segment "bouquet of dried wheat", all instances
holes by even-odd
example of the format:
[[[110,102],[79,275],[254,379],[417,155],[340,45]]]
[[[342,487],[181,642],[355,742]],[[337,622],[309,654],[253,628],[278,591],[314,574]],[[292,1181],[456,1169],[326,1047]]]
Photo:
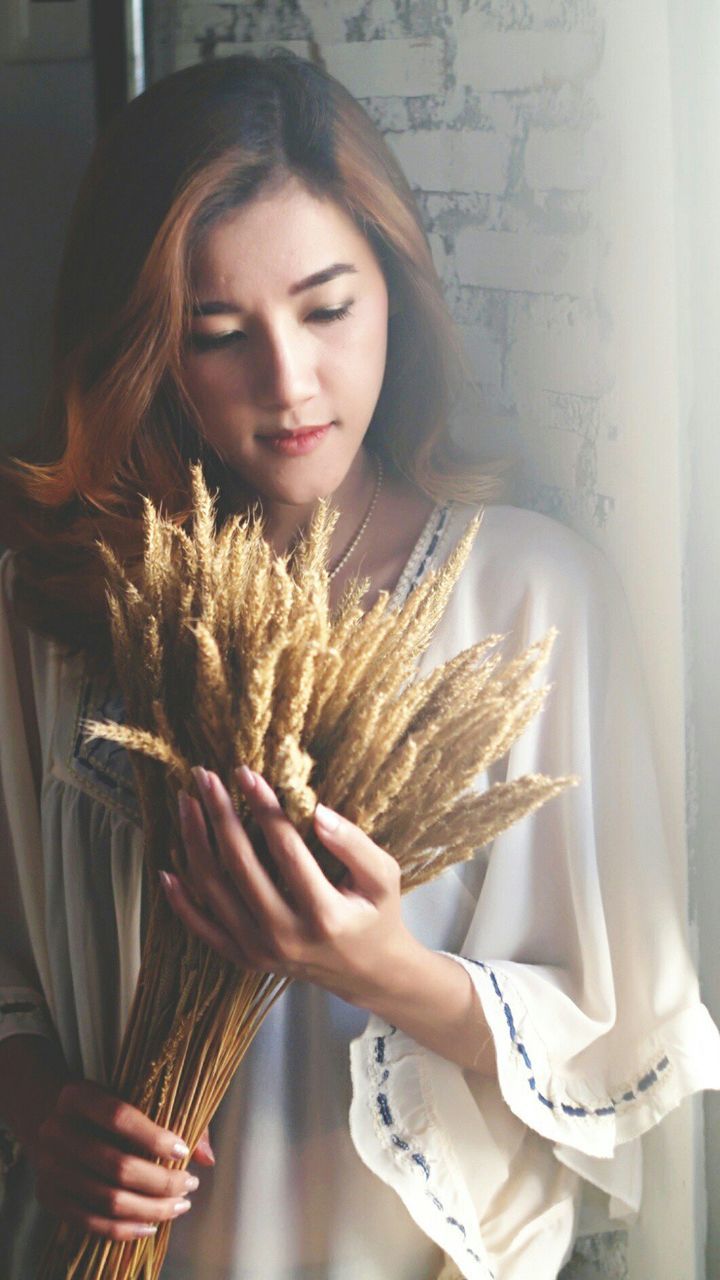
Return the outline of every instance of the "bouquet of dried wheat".
[[[321,503],[306,536],[285,558],[271,552],[257,518],[232,517],[216,534],[215,511],[198,466],[193,472],[194,520],[192,537],[145,502],[145,555],[136,586],[107,547],[103,547],[117,676],[127,710],[125,724],[88,724],[88,733],[111,739],[130,750],[142,813],[151,908],[138,984],[112,1085],[114,1091],[184,1138],[191,1151],[206,1128],[263,1018],[288,982],[274,975],[239,971],[183,928],[157,885],[160,868],[183,872],[176,803],[179,788],[196,793],[192,765],[210,767],[222,778],[259,848],[234,772],[243,763],[264,775],[330,878],[340,867],[318,842],[310,822],[318,800],[349,817],[400,862],[403,891],[419,886],[488,843],[498,833],[572,782],[530,775],[477,793],[472,782],[513,743],[540,708],[546,691],[535,686],[553,635],[503,666],[494,635],[421,678],[416,670],[469,551],[479,521],[474,521],[445,566],[427,578],[396,611],[384,592],[367,612],[360,606],[368,584],[354,581],[334,611],[330,610],[326,559],[335,516]],[[46,1258],[42,1280],[156,1280],[167,1250],[170,1222],[153,1237],[129,1242],[107,1241],[60,1227]]]

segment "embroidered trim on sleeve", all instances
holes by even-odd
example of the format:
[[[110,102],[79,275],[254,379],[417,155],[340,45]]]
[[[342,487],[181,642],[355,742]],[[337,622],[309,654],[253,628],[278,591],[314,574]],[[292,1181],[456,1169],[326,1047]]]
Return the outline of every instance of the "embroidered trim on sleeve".
[[[443,1216],[444,1222],[458,1232],[464,1243],[466,1253],[477,1264],[484,1267],[486,1280],[496,1280],[485,1259],[468,1244],[468,1231],[463,1223],[447,1212],[445,1205],[433,1188],[433,1171],[429,1157],[398,1127],[389,1098],[389,1091],[392,1062],[387,1053],[387,1042],[397,1033],[397,1027],[391,1026],[388,1033],[373,1038],[371,1060],[369,1073],[374,1092],[375,1122],[383,1138],[389,1138],[393,1147],[425,1180],[425,1195],[437,1213]]]
[[[557,1111],[574,1118],[600,1118],[616,1115],[619,1107],[636,1101],[658,1082],[659,1078],[670,1066],[670,1059],[665,1055],[634,1082],[632,1087],[619,1089],[617,1097],[611,1096],[599,1106],[594,1108],[547,1097],[538,1088],[531,1059],[518,1033],[510,1004],[506,1001],[494,971],[485,963],[466,956],[460,958],[484,970],[488,975],[495,993],[502,1005],[509,1036],[528,1072],[527,1083],[539,1103],[551,1111]]]

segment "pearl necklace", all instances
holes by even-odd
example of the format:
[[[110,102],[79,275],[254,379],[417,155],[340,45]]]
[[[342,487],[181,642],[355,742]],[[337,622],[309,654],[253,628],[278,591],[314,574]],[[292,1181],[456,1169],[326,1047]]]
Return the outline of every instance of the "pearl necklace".
[[[367,512],[354,538],[341,558],[328,575],[328,581],[332,580],[347,562],[359,544],[368,525],[378,500],[383,480],[383,464],[379,455],[375,455],[377,467],[377,476],[373,495]]]

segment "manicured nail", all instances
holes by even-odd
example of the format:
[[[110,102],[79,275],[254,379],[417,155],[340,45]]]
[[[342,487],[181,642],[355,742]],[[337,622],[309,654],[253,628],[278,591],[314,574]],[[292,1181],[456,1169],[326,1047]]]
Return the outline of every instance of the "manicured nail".
[[[191,771],[202,794],[207,794],[209,790],[209,777],[207,772],[202,766],[194,766]]]
[[[158,874],[162,887],[166,894],[171,894],[173,887],[173,879],[166,871],[160,870]]]
[[[187,1212],[192,1206],[189,1200],[182,1199],[174,1204],[174,1215],[180,1215]]]
[[[315,812],[316,818],[319,824],[329,832],[334,830],[338,827],[340,819],[338,814],[329,808],[319,803],[318,802]]]
[[[133,1229],[136,1238],[143,1238],[152,1236],[157,1233],[157,1225],[142,1224]]]
[[[187,1175],[184,1186],[184,1190],[186,1193],[190,1193],[196,1190],[199,1186],[199,1179],[193,1175]]]
[[[256,783],[256,778],[252,771],[244,764],[237,770],[237,776],[242,785],[249,790],[254,790]]]
[[[172,1153],[175,1157],[183,1159],[189,1157],[190,1151],[186,1144],[180,1140],[176,1140],[172,1147]]]
[[[203,1138],[198,1143],[196,1149],[196,1154],[200,1153],[214,1165],[216,1163],[214,1154],[211,1145],[207,1139]]]

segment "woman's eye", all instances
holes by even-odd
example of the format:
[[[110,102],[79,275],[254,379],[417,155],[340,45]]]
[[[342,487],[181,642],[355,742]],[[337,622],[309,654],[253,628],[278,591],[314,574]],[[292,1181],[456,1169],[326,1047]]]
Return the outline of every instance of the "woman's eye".
[[[199,352],[217,350],[235,344],[244,340],[246,335],[242,331],[234,330],[225,333],[215,334],[209,334],[196,332],[189,334],[189,344],[192,349]]]
[[[309,318],[314,321],[322,323],[329,323],[336,320],[342,320],[350,313],[353,303],[350,301],[340,307],[332,308],[320,308],[312,312]]]

